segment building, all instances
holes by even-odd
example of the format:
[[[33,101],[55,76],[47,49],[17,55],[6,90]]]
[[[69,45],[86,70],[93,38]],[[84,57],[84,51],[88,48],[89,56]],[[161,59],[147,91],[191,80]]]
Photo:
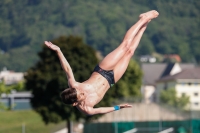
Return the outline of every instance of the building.
[[[149,103],[157,101],[156,100],[156,96],[155,94],[157,85],[157,81],[160,79],[164,78],[166,76],[173,75],[178,73],[182,71],[183,70],[187,69],[191,69],[195,68],[195,65],[193,64],[183,64],[173,63],[169,64],[165,63],[152,63],[154,64],[148,63],[144,63],[142,64],[143,78],[143,83],[141,91],[142,91],[143,99],[145,103]]]
[[[30,92],[14,92],[14,91],[10,94],[2,94],[1,97],[0,102],[1,102],[7,107],[11,108],[11,110],[24,110],[33,108],[31,106],[31,105],[30,101],[33,96]]]
[[[156,95],[158,98],[161,90],[165,90],[169,88],[173,88],[175,89],[177,93],[177,97],[179,97],[183,95],[189,96],[190,98],[190,104],[189,108],[193,110],[200,110],[200,68],[193,68],[181,70],[181,69],[177,64],[177,68],[176,73],[165,76],[159,79],[156,83]],[[157,100],[159,103],[159,98]]]
[[[0,72],[0,81],[2,81],[7,85],[9,85],[17,83],[23,80],[24,78],[24,73],[20,72],[18,72],[10,71],[5,68],[4,67],[3,71]]]
[[[31,106],[30,101],[33,96],[32,95],[30,92],[18,92],[12,91],[11,94],[1,94],[0,92],[0,102],[4,104],[7,107],[11,108],[13,110],[18,110],[31,109]],[[16,72],[10,71],[5,68],[0,72],[0,82],[4,82],[6,86],[7,85],[10,85],[15,84],[23,80],[24,80],[24,73],[22,72]]]
[[[156,62],[156,58],[152,56],[148,55],[144,55],[140,57],[140,61],[143,62],[147,63],[147,62],[151,63],[155,63]]]

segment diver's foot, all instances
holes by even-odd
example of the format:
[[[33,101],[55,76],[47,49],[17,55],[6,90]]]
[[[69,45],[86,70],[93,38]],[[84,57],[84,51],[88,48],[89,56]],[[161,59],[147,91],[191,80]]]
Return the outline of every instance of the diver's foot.
[[[149,22],[153,19],[158,17],[159,13],[155,10],[150,10],[152,11],[149,11],[145,13],[140,14],[139,18],[141,19],[145,19]]]

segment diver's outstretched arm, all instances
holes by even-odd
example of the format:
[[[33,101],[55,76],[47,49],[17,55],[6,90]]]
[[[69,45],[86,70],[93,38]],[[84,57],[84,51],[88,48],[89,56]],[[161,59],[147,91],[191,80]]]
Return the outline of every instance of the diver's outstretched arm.
[[[66,74],[68,79],[68,83],[71,88],[72,85],[75,81],[75,79],[71,68],[68,62],[64,56],[62,52],[59,47],[55,45],[48,41],[45,41],[45,45],[56,52],[58,56],[62,67]]]
[[[120,105],[112,107],[106,107],[92,108],[88,108],[87,113],[88,115],[103,114],[111,112],[124,108],[129,108],[133,106],[129,104],[120,104]]]

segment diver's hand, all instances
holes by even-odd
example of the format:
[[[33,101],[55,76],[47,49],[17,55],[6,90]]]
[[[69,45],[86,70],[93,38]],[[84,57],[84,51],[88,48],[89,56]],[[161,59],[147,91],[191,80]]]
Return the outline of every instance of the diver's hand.
[[[120,109],[125,108],[131,108],[132,106],[132,105],[125,103],[127,104],[122,104],[118,105],[120,106]]]
[[[48,41],[46,41],[44,42],[46,46],[55,51],[57,52],[61,49],[59,47],[55,45]]]

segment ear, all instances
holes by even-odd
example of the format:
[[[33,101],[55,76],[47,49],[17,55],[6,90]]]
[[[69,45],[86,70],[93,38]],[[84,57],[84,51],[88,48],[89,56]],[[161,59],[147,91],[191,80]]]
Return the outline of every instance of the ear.
[[[78,104],[78,102],[76,102],[71,105],[73,106],[77,106]]]
[[[84,96],[84,93],[79,94],[82,96]]]

